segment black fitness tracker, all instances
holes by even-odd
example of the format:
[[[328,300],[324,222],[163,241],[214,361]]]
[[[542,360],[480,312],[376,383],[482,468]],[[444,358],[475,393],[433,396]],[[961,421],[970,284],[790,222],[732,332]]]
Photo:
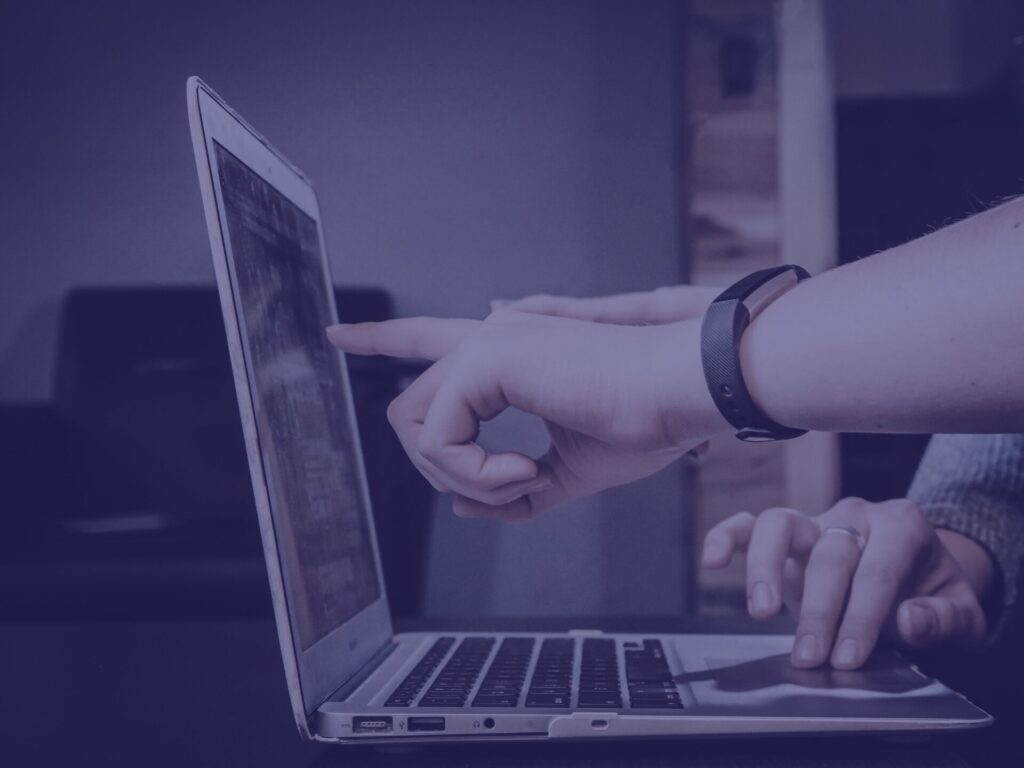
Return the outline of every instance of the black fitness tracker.
[[[714,403],[725,419],[738,430],[736,436],[740,440],[753,442],[791,439],[805,434],[807,430],[786,427],[772,420],[755,404],[747,388],[741,372],[739,354],[740,340],[753,315],[783,292],[810,275],[806,270],[796,265],[784,265],[757,271],[743,278],[721,293],[711,304],[704,316],[701,333],[701,353],[704,376]]]

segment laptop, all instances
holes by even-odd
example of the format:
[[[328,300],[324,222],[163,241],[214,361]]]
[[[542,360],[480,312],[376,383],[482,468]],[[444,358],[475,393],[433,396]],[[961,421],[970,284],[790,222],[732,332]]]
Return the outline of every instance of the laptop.
[[[596,631],[557,633],[490,632],[394,633],[388,608],[344,356],[327,343],[323,329],[337,320],[319,205],[310,180],[198,78],[187,81],[189,119],[289,694],[297,726],[304,738],[339,743],[704,736],[711,735],[929,732],[985,726],[991,716],[892,653],[880,652],[860,671],[796,670],[789,663],[790,637],[773,635],[677,635],[649,632],[612,634]]]

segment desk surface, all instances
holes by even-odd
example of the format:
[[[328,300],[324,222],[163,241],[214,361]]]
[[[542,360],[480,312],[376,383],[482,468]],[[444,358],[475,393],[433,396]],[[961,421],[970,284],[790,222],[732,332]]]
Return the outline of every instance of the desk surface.
[[[0,763],[8,765],[200,766],[204,765],[291,766],[538,766],[817,766],[967,766],[970,746],[951,749],[950,740],[898,743],[869,739],[806,739],[603,742],[560,744],[447,745],[442,747],[382,749],[311,744],[300,741],[291,718],[274,628],[269,621],[229,622],[126,623],[116,622],[0,625],[0,686]],[[485,628],[554,629],[558,623],[519,622]],[[678,621],[671,627],[645,625],[643,629],[681,631]],[[690,631],[729,628],[703,622]],[[605,628],[623,629],[602,621]]]

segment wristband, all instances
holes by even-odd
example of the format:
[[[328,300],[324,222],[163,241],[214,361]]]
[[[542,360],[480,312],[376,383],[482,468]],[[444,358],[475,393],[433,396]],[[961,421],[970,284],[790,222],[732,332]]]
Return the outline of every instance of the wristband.
[[[749,442],[791,439],[805,434],[807,430],[786,427],[774,421],[757,406],[747,389],[740,366],[739,350],[741,337],[754,315],[783,292],[810,275],[806,270],[796,265],[784,265],[754,272],[725,290],[712,302],[704,316],[701,332],[701,353],[704,376],[714,403],[725,419],[737,429],[736,438]]]

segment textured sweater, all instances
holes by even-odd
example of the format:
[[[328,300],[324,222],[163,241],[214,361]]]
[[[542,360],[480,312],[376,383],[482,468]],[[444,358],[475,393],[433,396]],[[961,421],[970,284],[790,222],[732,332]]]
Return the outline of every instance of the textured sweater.
[[[932,438],[907,496],[918,505],[932,525],[952,530],[977,542],[991,555],[1002,584],[1003,619],[1018,596],[1018,577],[1024,557],[1024,435],[938,435]]]

